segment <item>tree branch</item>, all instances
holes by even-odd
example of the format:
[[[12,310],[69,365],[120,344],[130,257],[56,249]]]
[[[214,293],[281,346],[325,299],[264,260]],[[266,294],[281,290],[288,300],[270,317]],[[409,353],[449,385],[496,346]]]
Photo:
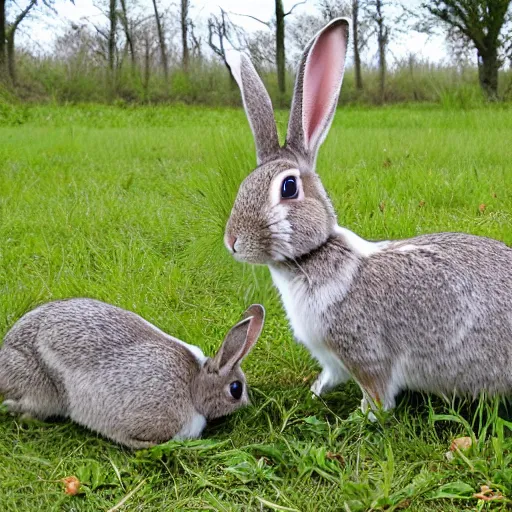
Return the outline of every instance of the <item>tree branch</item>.
[[[270,28],[271,25],[270,22],[266,22],[258,18],[251,15],[244,14],[231,12],[231,14],[233,14],[237,16],[247,17],[252,19]]]
[[[29,4],[25,8],[25,9],[20,12],[12,24],[8,25],[6,32],[6,37],[8,38],[12,36],[17,29],[19,25],[28,14],[31,9],[37,4],[37,0],[31,0]]]
[[[285,17],[289,15],[292,14],[293,10],[297,7],[306,3],[307,1],[308,0],[304,0],[300,2],[299,2],[292,6],[292,7],[288,12],[284,14],[284,18]]]

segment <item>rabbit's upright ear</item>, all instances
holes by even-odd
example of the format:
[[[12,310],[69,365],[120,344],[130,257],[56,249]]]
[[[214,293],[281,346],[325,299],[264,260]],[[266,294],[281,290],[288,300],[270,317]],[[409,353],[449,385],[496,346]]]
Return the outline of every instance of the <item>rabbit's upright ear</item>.
[[[244,319],[231,328],[224,340],[218,352],[212,361],[212,367],[221,372],[228,372],[246,356],[255,344],[261,333],[264,322],[265,310],[260,304],[254,304],[249,307],[244,314]]]
[[[246,55],[234,50],[228,50],[225,55],[232,74],[238,84],[241,92],[243,103],[253,134],[255,141],[258,165],[275,158],[280,148],[271,100],[251,61]]]
[[[310,42],[304,52],[298,69],[287,135],[286,145],[303,155],[314,166],[318,149],[326,136],[334,116],[343,79],[348,42],[349,28],[349,22],[344,18],[337,18],[325,26]]]

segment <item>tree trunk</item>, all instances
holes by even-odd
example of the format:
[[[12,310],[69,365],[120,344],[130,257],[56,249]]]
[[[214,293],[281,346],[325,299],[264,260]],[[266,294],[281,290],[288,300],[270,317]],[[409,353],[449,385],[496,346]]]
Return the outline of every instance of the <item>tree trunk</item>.
[[[169,78],[169,73],[167,55],[164,35],[160,17],[157,6],[156,0],[152,0],[156,20],[160,51],[165,80],[166,86],[168,86]]]
[[[0,81],[7,80],[6,57],[6,0],[0,0]]]
[[[10,80],[12,85],[16,85],[16,73],[15,50],[15,45],[14,41],[15,31],[13,30],[8,34],[6,43],[7,49],[7,54],[8,72]]]
[[[352,16],[354,53],[355,84],[358,91],[362,91],[363,87],[362,77],[361,70],[361,63],[359,43],[358,24],[359,4],[359,0],[352,0]]]
[[[149,93],[150,71],[150,42],[148,33],[146,32],[144,35],[144,72],[143,81],[144,97],[146,102],[149,102]]]
[[[286,89],[285,78],[285,15],[282,0],[276,0],[275,4],[276,24],[276,59],[277,69],[278,87],[280,94],[280,103],[283,104]]]
[[[377,15],[376,19],[378,27],[378,43],[379,65],[379,92],[380,102],[384,104],[385,98],[385,89],[386,67],[386,58],[387,32],[387,27],[385,26],[382,11],[382,0],[376,0],[376,5]]]
[[[1,24],[2,40],[2,50],[0,58],[2,62],[0,69],[1,74],[0,79],[6,76],[6,55],[7,57],[7,63],[8,73],[12,83],[14,84],[16,80],[15,53],[14,41],[16,31],[21,23],[29,13],[32,8],[37,4],[37,0],[30,0],[29,4],[18,14],[13,22],[8,27],[5,14],[5,0],[0,0],[0,12],[4,22]]]
[[[126,0],[120,0],[123,14],[123,25],[124,31],[130,54],[132,72],[135,72],[136,66],[136,57],[134,45],[132,36],[129,24],[128,19],[126,4]]]
[[[182,65],[184,72],[188,72],[189,64],[189,59],[188,36],[188,22],[189,0],[181,0],[181,25],[182,47]]]
[[[488,100],[495,101],[498,96],[498,73],[500,65],[496,47],[488,52],[478,52],[478,62],[479,82],[482,89]]]
[[[116,87],[115,64],[116,48],[117,13],[117,0],[109,0],[109,21],[108,46],[108,79],[111,94],[114,94]]]

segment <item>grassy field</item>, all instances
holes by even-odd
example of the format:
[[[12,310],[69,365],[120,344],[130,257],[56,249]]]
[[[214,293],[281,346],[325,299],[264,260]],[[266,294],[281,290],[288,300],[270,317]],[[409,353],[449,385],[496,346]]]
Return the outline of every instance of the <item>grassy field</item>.
[[[355,411],[362,397],[354,384],[342,386],[321,400],[311,400],[308,389],[318,369],[305,350],[294,342],[266,269],[237,264],[222,246],[223,229],[239,184],[255,163],[252,139],[243,111],[173,107],[128,109],[93,107],[0,108],[0,336],[28,309],[47,300],[73,296],[95,297],[135,311],[164,330],[213,353],[225,333],[251,302],[259,301],[267,307],[267,321],[262,337],[244,365],[254,405],[208,427],[203,440],[180,444],[174,443],[136,454],[69,422],[54,423],[22,422],[0,411],[0,511],[70,510],[108,510],[117,505],[123,510],[217,510],[348,511],[405,509],[416,511],[506,510],[512,498],[512,459],[511,414],[500,404],[447,404],[436,398],[405,394],[395,412],[379,424],[371,424]],[[338,210],[340,223],[368,239],[397,238],[444,230],[457,230],[494,237],[512,245],[512,110],[495,108],[465,111],[423,107],[340,110],[318,160],[318,170]],[[453,438],[473,436],[472,449],[445,457]],[[82,494],[66,496],[61,479],[73,475],[82,480]],[[498,499],[489,501],[472,496],[487,484]],[[284,133],[287,114],[281,113],[277,122]]]

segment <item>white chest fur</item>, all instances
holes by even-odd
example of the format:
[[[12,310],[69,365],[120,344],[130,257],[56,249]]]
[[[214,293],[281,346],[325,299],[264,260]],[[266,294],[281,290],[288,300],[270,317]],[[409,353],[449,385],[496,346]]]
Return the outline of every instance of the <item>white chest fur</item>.
[[[206,425],[206,418],[202,415],[196,412],[182,428],[173,438],[175,440],[179,440],[194,439],[199,438]]]
[[[357,271],[360,260],[382,251],[388,246],[388,242],[375,243],[366,241],[348,229],[337,226],[334,231],[335,235],[342,238],[346,247],[350,249],[354,256],[352,259],[347,259],[337,275],[329,278],[307,275],[306,271],[297,273],[280,266],[269,266],[273,281],[280,293],[283,303],[295,337],[302,343],[318,358],[314,352],[316,347],[324,345],[328,324],[337,319],[328,317],[327,312],[328,308],[335,303],[340,303],[345,297],[352,284]]]
[[[270,267],[272,277],[275,285],[279,290],[293,333],[297,340],[304,344],[311,354],[320,364],[322,368],[322,372],[311,388],[314,394],[319,395],[338,384],[347,380],[351,377],[339,357],[326,342],[328,327],[330,322],[327,316],[329,306],[335,302],[343,299],[353,278],[354,269],[350,268],[345,280],[334,282],[316,288],[309,286],[306,276],[295,276],[286,270]]]
[[[296,339],[302,343],[312,352],[316,346],[323,344],[326,333],[326,325],[322,318],[326,304],[323,304],[317,300],[316,293],[312,294],[308,289],[306,280],[302,278],[294,276],[287,271],[279,268],[270,267],[270,270],[274,284],[278,289],[294,335]]]

